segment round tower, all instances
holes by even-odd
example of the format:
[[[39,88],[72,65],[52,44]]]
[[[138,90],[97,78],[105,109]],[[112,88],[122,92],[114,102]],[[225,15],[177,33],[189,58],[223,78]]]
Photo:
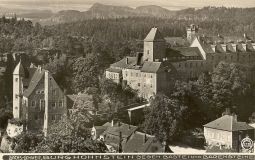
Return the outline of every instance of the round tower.
[[[22,67],[21,61],[20,61],[15,68],[13,74],[13,117],[19,119],[21,114],[22,99],[23,87],[22,79],[23,79],[25,75],[23,65]]]

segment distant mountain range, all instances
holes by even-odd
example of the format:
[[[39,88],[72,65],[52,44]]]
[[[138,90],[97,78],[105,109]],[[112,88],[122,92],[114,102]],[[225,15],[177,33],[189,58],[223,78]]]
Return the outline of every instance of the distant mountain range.
[[[18,17],[27,19],[31,20],[35,22],[39,22],[43,24],[54,24],[70,22],[96,18],[100,18],[105,19],[110,18],[114,18],[137,17],[146,17],[150,16],[151,17],[166,18],[170,18],[174,16],[176,12],[168,10],[159,6],[152,5],[146,6],[141,6],[134,9],[130,7],[106,5],[98,3],[93,4],[91,8],[87,11],[82,12],[74,10],[66,10],[60,11],[56,13],[52,13],[51,11],[45,10],[21,10],[19,9],[15,11],[15,9],[10,10],[6,9],[0,11],[0,14],[5,14],[6,16],[10,16],[16,13]]]
[[[201,9],[189,8],[177,11],[171,11],[162,7],[153,5],[143,6],[138,7],[134,9],[130,7],[123,6],[103,5],[105,4],[95,3],[91,8],[83,12],[75,10],[65,10],[54,13],[48,10],[35,10],[37,9],[29,10],[13,9],[9,10],[5,8],[0,8],[0,14],[4,14],[7,16],[14,15],[12,14],[16,13],[17,17],[22,18],[28,19],[34,22],[38,22],[44,25],[50,25],[55,24],[72,22],[79,21],[96,18],[106,19],[111,18],[141,17],[171,18],[179,19],[192,20],[204,20],[208,19],[212,20],[227,19],[231,18],[237,20],[247,19],[247,15],[252,17],[255,13],[255,8],[245,8],[247,9],[239,8],[213,7],[205,7]]]

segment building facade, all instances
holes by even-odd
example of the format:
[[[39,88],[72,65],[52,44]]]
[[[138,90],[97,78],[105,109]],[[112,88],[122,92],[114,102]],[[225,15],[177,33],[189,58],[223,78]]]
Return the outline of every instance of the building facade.
[[[13,73],[13,115],[15,119],[19,119],[23,121],[26,129],[32,131],[44,131],[47,135],[47,130],[50,124],[54,123],[61,119],[67,112],[66,101],[66,97],[64,93],[60,88],[52,76],[48,71],[41,68],[40,66],[36,67],[32,66],[29,68],[24,68],[21,62],[19,62],[15,69]]]
[[[148,35],[144,40],[144,49],[143,53],[137,53],[137,57],[126,57],[119,61],[111,65],[106,71],[106,78],[111,79],[117,83],[127,84],[132,88],[138,91],[138,94],[142,97],[146,99],[150,99],[158,92],[169,88],[173,86],[175,80],[175,76],[176,72],[172,64],[167,61],[166,56],[166,44],[165,40],[157,28],[152,28]]]
[[[236,63],[246,65],[248,69],[246,72],[248,80],[255,80],[255,72],[253,68],[255,61],[255,42],[245,34],[243,37],[215,36],[207,36],[199,34],[198,31],[199,27],[191,24],[187,29],[187,36],[185,40],[181,37],[163,38],[161,34],[157,28],[152,28],[144,40],[144,46],[142,54],[138,52],[136,57],[126,57],[110,66],[106,71],[106,78],[111,79],[117,83],[124,83],[128,85],[132,88],[138,90],[139,96],[149,99],[159,92],[170,89],[176,79],[188,80],[191,79],[197,79],[202,72],[212,72],[215,67],[222,61],[232,63]],[[181,46],[175,45],[177,41],[181,41],[182,44],[190,44],[187,46]],[[174,44],[170,44],[171,48],[167,47],[167,42]]]
[[[215,146],[223,147],[235,150],[237,152],[241,151],[241,140],[248,136],[250,138],[254,141],[254,133],[255,129],[244,122],[238,122],[237,120],[237,116],[235,115],[225,115],[209,123],[204,125],[204,134],[206,141],[207,145],[210,146],[210,145]]]

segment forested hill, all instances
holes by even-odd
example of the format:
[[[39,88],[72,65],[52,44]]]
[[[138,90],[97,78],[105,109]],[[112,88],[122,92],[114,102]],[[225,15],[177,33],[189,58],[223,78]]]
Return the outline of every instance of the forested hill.
[[[119,6],[107,5],[96,3],[87,11],[82,12],[74,10],[68,10],[60,11],[57,13],[49,13],[47,14],[43,12],[32,12],[24,14],[20,14],[17,16],[24,18],[30,19],[34,22],[39,22],[44,25],[48,25],[71,22],[80,21],[91,19],[107,19],[116,18],[139,17],[149,17],[171,19],[198,20],[200,21],[211,20],[223,21],[224,20],[228,21],[247,22],[255,20],[254,13],[255,15],[255,8],[237,8],[215,7],[206,7],[199,9],[190,8],[182,10],[176,11],[171,11],[165,8],[158,6],[153,5],[145,6],[141,6],[134,9],[126,6]]]

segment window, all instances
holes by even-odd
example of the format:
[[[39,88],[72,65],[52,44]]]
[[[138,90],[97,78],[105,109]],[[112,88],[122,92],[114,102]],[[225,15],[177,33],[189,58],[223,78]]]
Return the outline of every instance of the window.
[[[36,106],[36,102],[35,101],[31,101],[31,106],[34,107]]]
[[[18,82],[18,78],[15,78],[15,81]]]
[[[40,101],[40,112],[44,106],[45,108],[45,102],[42,98]]]
[[[153,75],[151,73],[151,78],[153,78]]]
[[[138,83],[138,86],[140,86],[140,83]]]
[[[145,72],[144,77],[146,77],[146,73]]]
[[[41,90],[41,94],[44,94],[44,90]]]
[[[153,87],[152,83],[151,85],[151,89]]]
[[[147,50],[147,54],[149,54],[149,50]]]
[[[51,120],[54,121],[56,120],[56,118],[54,114],[51,116]]]
[[[52,93],[54,96],[57,94],[57,91],[54,89],[53,88]]]
[[[63,104],[63,100],[59,100],[59,107],[63,107],[64,105]]]
[[[56,106],[56,102],[52,102],[52,108],[55,108]]]

